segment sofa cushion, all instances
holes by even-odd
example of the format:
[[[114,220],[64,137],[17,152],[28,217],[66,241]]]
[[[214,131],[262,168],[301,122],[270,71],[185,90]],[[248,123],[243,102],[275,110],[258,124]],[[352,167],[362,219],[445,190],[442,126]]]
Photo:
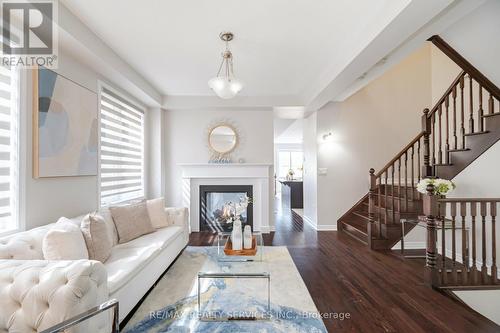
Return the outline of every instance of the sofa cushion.
[[[164,248],[170,244],[172,240],[182,233],[182,228],[175,226],[159,229],[155,232],[145,235],[126,243],[117,245],[112,249],[110,257],[104,264],[108,273],[108,287],[111,294],[118,290],[138,273],[144,267]]]
[[[109,208],[118,233],[119,243],[125,243],[138,237],[155,231],[155,229],[152,225],[148,214],[146,202],[140,202],[140,203],[123,206]]]
[[[86,243],[89,255],[89,259],[105,262],[110,255],[112,246],[113,246],[112,235],[109,234],[108,229],[102,216],[95,214],[88,214],[82,221],[80,227]]]
[[[69,260],[88,259],[88,251],[80,228],[68,219],[62,216],[58,221],[45,235],[42,241],[42,248],[44,259],[49,260]]]
[[[167,227],[169,224],[165,210],[165,205],[164,198],[159,198],[155,199],[151,199],[146,201],[149,216],[152,224],[156,229],[160,228]]]
[[[109,208],[106,207],[102,208],[98,211],[99,216],[100,215],[101,215],[108,229],[108,233],[112,234],[112,238],[113,246],[114,246],[118,244],[118,234],[112,217]]]

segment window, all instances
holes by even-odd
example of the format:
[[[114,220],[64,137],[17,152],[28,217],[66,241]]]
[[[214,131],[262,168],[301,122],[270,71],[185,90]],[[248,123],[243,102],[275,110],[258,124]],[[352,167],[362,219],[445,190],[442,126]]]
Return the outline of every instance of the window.
[[[143,198],[144,194],[144,111],[117,94],[103,87],[101,91],[100,106],[101,114],[100,127],[100,195],[101,206],[107,206],[111,204]]]
[[[19,152],[19,70],[0,66],[0,233],[4,233],[15,230],[19,228],[18,200],[19,192],[19,164],[18,162]]]
[[[278,174],[278,178],[285,178],[288,173],[290,169],[293,170],[295,179],[301,179],[303,175],[302,171],[303,169],[303,152],[297,151],[278,151],[278,168],[279,166]]]

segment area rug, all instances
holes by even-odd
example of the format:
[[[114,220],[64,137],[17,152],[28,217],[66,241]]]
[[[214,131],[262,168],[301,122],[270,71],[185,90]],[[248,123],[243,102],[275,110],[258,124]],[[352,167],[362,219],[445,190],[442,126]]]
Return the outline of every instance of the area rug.
[[[244,332],[322,333],[327,331],[307,289],[288,252],[287,247],[264,247],[263,262],[218,262],[216,247],[187,247],[181,255],[146,298],[125,327],[124,333],[142,332],[217,332],[221,333]],[[202,311],[215,309],[223,312],[230,311],[245,313],[265,313],[270,318],[256,321],[233,320],[229,321],[200,321],[198,317],[198,272],[259,273],[266,272],[270,274],[270,309],[268,313],[268,292],[266,279],[203,279],[201,285]]]

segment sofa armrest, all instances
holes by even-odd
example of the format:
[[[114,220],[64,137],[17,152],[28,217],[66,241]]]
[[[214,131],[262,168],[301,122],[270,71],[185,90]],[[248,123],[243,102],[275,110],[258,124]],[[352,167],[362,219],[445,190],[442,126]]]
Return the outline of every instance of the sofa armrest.
[[[103,302],[108,299],[107,278],[107,273],[104,265],[100,262],[88,260],[62,261],[32,260],[0,260],[0,331],[25,332],[39,332],[74,316]],[[105,320],[98,322],[87,323],[96,332],[100,331],[106,324]]]
[[[178,226],[183,227],[187,235],[190,233],[189,216],[188,208],[184,207],[166,207],[165,211],[167,215],[167,219],[169,224]]]

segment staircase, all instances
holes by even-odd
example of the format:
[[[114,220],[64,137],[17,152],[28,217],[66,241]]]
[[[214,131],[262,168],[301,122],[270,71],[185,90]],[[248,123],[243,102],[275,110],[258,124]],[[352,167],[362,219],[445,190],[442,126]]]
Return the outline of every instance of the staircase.
[[[339,231],[349,235],[375,250],[391,249],[402,237],[401,220],[417,220],[424,215],[422,194],[417,192],[416,185],[422,178],[433,176],[451,180],[500,139],[500,89],[496,86],[437,35],[428,39],[463,69],[432,109],[425,109],[422,116],[422,131],[388,163],[376,173],[374,169],[369,170],[369,192],[337,221]],[[411,232],[409,227],[404,233]]]

